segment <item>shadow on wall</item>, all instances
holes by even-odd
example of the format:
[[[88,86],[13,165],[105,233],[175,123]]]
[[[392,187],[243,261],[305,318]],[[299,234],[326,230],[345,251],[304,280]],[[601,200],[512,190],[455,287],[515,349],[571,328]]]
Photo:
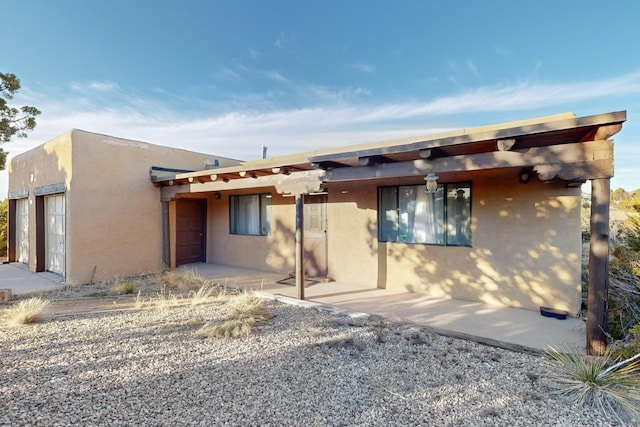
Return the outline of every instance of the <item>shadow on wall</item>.
[[[291,229],[290,225],[277,218],[272,225],[273,239],[279,243],[269,245],[266,262],[270,267],[277,271],[285,271],[289,273],[295,273],[295,230]],[[304,251],[305,269],[305,274],[316,271],[321,271],[326,268],[314,256],[314,251],[305,247]]]
[[[581,264],[579,210],[580,196],[572,193],[574,189],[561,189],[550,192],[539,182],[530,186],[527,190],[539,190],[524,194],[517,186],[474,185],[472,227],[472,247],[444,246],[387,242],[378,242],[377,225],[373,220],[367,224],[371,252],[378,260],[378,287],[416,292],[438,297],[472,300],[491,304],[536,310],[541,306],[550,306],[576,314],[580,308],[580,274]],[[562,196],[550,197],[558,192],[564,192]],[[519,195],[506,195],[519,190]]]

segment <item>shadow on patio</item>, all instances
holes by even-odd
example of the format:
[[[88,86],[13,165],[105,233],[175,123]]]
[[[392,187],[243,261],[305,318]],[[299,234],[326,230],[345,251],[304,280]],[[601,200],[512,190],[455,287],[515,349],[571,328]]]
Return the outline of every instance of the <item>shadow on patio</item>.
[[[286,302],[334,310],[339,309],[352,314],[361,313],[380,315],[390,320],[407,322],[429,328],[440,334],[463,338],[505,348],[539,353],[549,346],[556,346],[565,343],[584,352],[586,343],[585,323],[582,319],[570,318],[560,320],[541,316],[539,312],[495,306],[469,301],[435,298],[415,293],[391,291],[385,289],[369,288],[342,282],[316,282],[305,287],[305,303],[296,299],[297,293],[294,281],[287,280],[287,275],[215,264],[190,264],[180,268],[197,270],[204,276],[225,286],[257,291]]]

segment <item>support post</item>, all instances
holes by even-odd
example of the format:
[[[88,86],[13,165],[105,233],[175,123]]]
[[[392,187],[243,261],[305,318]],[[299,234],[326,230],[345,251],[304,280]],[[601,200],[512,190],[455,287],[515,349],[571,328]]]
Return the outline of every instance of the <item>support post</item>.
[[[608,298],[609,276],[609,216],[610,194],[610,178],[592,179],[591,184],[591,201],[589,271],[588,296],[588,309],[586,327],[587,355],[602,356],[606,350],[606,338],[608,323]]]
[[[304,273],[304,244],[303,246],[304,238],[304,199],[302,194],[296,194],[295,198],[296,214],[295,251],[295,273],[297,293],[298,299],[304,300],[304,284],[305,280]]]

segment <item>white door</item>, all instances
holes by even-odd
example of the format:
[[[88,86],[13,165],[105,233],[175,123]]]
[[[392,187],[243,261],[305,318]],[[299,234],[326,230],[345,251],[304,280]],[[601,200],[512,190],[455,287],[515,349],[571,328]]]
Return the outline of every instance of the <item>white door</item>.
[[[64,276],[65,270],[65,195],[53,195],[45,197],[46,221],[46,231],[45,242],[46,252],[45,257],[47,270]]]
[[[29,208],[28,199],[24,198],[16,200],[16,214],[15,218],[16,222],[16,260],[21,263],[29,263]]]

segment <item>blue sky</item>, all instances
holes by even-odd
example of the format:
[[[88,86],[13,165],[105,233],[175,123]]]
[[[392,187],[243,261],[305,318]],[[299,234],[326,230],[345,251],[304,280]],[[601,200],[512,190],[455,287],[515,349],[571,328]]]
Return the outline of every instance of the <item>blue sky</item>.
[[[281,1],[119,0],[0,0],[4,41],[0,53],[0,71],[17,74],[23,87],[13,103],[33,105],[42,110],[36,130],[26,139],[17,139],[4,146],[14,156],[73,128],[247,160],[259,158],[266,144],[269,156],[471,127],[571,111],[581,116],[627,109],[628,121],[616,137],[616,173],[612,188],[640,189],[640,1],[436,1],[285,0]],[[6,195],[6,172],[0,176],[0,195]]]

